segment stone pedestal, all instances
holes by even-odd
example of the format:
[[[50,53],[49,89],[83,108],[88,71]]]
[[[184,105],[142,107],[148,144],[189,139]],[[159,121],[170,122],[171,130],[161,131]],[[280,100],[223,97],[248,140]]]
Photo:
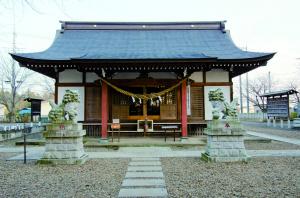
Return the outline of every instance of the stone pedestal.
[[[246,152],[244,144],[244,132],[240,125],[241,124],[237,121],[232,122],[220,121],[215,120],[211,122],[213,122],[205,132],[207,135],[207,143],[205,153],[202,154],[201,158],[206,161],[211,162],[237,162],[241,161],[244,162],[250,160]]]
[[[86,131],[82,129],[82,124],[66,123],[53,123],[46,126],[46,131],[42,134],[46,139],[45,152],[42,157],[38,162],[40,164],[83,164],[86,160],[88,156],[85,153],[83,147],[83,137],[86,133]]]

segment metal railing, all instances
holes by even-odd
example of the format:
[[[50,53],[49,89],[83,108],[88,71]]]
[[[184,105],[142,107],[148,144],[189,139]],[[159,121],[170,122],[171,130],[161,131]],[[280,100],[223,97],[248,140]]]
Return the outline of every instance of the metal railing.
[[[259,121],[266,120],[267,118],[267,114],[263,113],[242,113],[244,114],[239,114],[238,116],[240,120],[248,120]]]

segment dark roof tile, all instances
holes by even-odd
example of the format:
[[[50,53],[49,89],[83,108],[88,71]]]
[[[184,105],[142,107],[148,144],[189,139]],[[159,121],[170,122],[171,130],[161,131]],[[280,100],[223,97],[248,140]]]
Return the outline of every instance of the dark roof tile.
[[[195,22],[195,30],[186,23],[152,23],[146,24],[149,29],[145,30],[142,28],[141,23],[97,23],[71,22],[65,22],[63,31],[58,31],[56,38],[52,45],[46,51],[35,53],[28,53],[14,54],[18,56],[31,59],[48,60],[94,59],[201,59],[214,58],[223,60],[230,59],[245,59],[258,58],[272,53],[261,53],[244,51],[236,47],[231,38],[228,31],[224,31],[223,22],[203,22],[202,27],[200,22]],[[132,29],[125,28],[128,26],[132,27]],[[162,28],[168,26],[169,24],[170,28]],[[105,29],[107,27],[113,29]],[[175,27],[183,27],[182,29]],[[114,30],[112,27],[116,27]]]

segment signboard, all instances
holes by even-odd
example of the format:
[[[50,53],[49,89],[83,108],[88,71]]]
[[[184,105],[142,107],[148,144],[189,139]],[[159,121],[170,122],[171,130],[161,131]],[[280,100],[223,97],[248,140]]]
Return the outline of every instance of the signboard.
[[[267,116],[269,117],[284,118],[288,118],[289,116],[289,104],[288,97],[268,97],[267,100]]]

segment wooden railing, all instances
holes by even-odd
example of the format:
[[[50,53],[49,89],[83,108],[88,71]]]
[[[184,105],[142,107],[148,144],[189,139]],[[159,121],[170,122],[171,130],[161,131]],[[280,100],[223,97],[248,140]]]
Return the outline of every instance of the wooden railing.
[[[83,123],[83,129],[87,130],[86,131],[86,136],[96,137],[100,137],[101,135],[101,123]]]
[[[95,137],[101,137],[101,128],[102,124],[100,123],[83,123],[83,127],[86,131],[86,135],[88,136]],[[206,126],[206,122],[188,122],[188,135],[199,135],[203,134],[203,131]],[[137,123],[131,122],[122,122],[120,123],[121,127],[121,132],[124,133],[140,133],[142,132],[137,132]],[[167,125],[177,125],[179,129],[177,132],[181,132],[181,122],[155,122],[153,123],[154,127],[154,131],[152,132],[147,132],[150,133],[158,133],[163,132],[163,131],[160,126]],[[112,123],[108,123],[108,133],[111,133],[111,129],[110,127]]]

